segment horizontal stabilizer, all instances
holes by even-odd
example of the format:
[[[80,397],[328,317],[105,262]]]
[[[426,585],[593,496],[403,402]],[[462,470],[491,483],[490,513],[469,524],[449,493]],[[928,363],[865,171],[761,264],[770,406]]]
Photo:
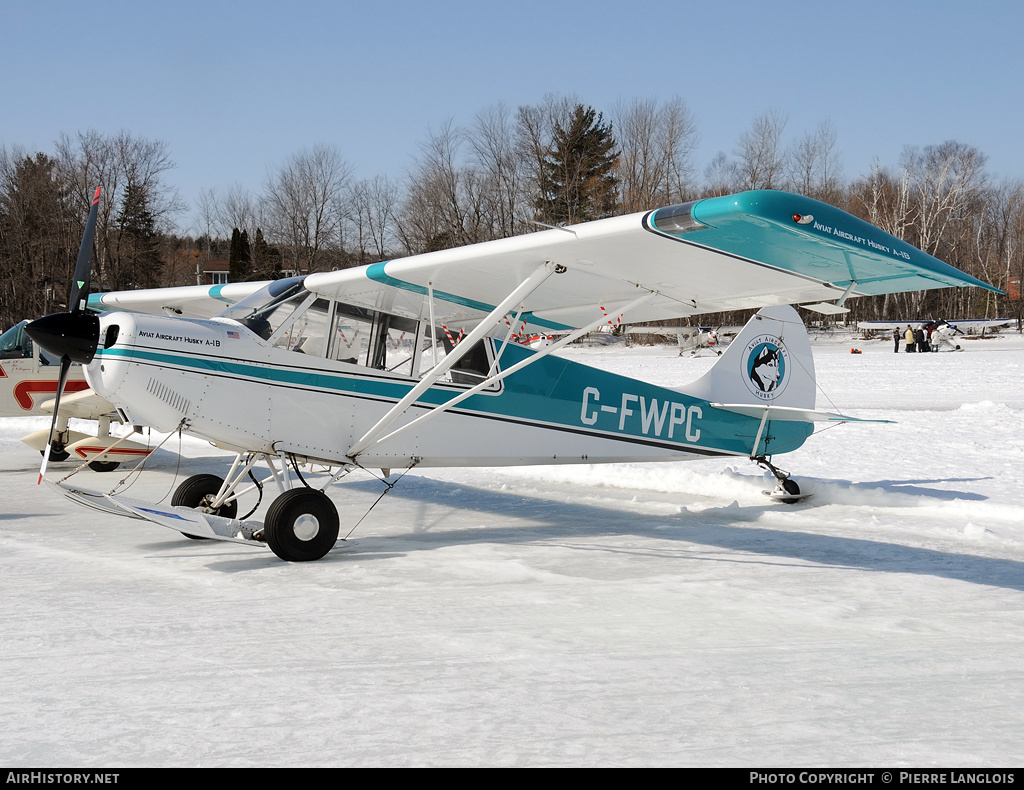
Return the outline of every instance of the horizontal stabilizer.
[[[803,308],[824,315],[839,315],[849,313],[850,309],[826,302],[799,305]]]
[[[755,404],[732,404],[712,403],[712,407],[743,415],[762,419],[766,414],[770,420],[802,422],[847,422],[870,423],[893,423],[894,421],[882,419],[864,419],[820,410],[778,406],[767,406]]]

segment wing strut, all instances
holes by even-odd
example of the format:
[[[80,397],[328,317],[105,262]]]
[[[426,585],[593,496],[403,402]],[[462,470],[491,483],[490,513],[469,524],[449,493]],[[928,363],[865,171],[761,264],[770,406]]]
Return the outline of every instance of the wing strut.
[[[418,384],[414,387],[397,403],[367,432],[348,449],[347,456],[352,459],[364,451],[427,390],[464,356],[514,307],[538,288],[556,271],[556,263],[547,261],[533,272],[481,321],[440,363],[430,370]]]
[[[600,318],[570,333],[551,345],[540,350],[535,354],[504,370],[495,376],[491,376],[442,404],[435,407],[413,420],[399,427],[390,433],[366,445],[361,452],[386,441],[414,426],[449,409],[485,388],[490,386],[572,342],[587,333],[608,322],[608,315],[603,313]],[[632,301],[617,311],[621,316],[656,296],[657,292],[651,291]]]

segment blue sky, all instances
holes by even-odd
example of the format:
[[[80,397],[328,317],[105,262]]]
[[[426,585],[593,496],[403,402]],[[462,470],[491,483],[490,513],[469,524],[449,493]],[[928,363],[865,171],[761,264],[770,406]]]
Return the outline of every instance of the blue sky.
[[[825,119],[834,125],[846,177],[866,173],[874,157],[892,166],[906,145],[926,145],[956,138],[985,152],[994,178],[1024,178],[1019,142],[1024,119],[1023,5],[1015,2],[774,2],[523,2],[500,4],[461,2],[230,2],[185,0],[173,3],[0,0],[0,144],[50,152],[60,133],[126,131],[167,142],[176,166],[167,179],[192,204],[203,188],[261,187],[268,171],[305,146],[335,144],[361,177],[404,175],[423,138],[448,120],[468,126],[480,110],[502,101],[511,107],[541,101],[545,94],[571,94],[607,113],[619,99],[682,97],[697,121],[701,142],[695,161],[701,170],[719,150],[730,154],[755,117],[771,109],[786,116],[789,141],[811,132]]]

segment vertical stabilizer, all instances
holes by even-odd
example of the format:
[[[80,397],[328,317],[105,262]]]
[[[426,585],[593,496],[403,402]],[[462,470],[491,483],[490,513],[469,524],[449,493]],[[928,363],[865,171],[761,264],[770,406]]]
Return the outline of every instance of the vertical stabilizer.
[[[816,391],[813,360],[809,339],[800,316],[793,307],[786,305],[764,307],[749,321],[710,371],[696,381],[678,389],[683,393],[715,403],[778,406],[814,409]]]

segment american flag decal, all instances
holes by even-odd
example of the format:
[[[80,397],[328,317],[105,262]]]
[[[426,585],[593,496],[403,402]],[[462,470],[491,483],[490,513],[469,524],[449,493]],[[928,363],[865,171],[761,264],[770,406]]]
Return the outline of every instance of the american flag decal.
[[[229,338],[236,339],[240,339],[240,334],[236,331],[228,330],[227,333],[227,337]]]

